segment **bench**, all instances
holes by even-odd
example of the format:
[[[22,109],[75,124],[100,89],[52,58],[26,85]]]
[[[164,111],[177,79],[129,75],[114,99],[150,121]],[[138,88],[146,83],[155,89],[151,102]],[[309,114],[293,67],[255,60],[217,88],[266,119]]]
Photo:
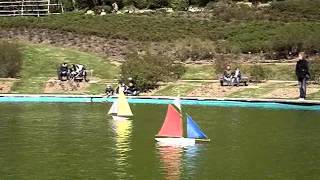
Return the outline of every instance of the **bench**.
[[[246,76],[242,76],[240,80],[239,85],[248,86],[249,79],[250,78]],[[220,84],[221,86],[228,85],[232,85],[232,84],[229,84],[223,77],[223,75],[220,75],[219,78]],[[233,84],[234,85],[236,85],[236,83]]]

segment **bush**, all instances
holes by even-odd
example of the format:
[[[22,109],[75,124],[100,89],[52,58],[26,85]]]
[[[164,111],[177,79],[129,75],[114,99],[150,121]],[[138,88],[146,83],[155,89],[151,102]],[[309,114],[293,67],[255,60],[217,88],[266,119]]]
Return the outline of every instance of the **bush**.
[[[255,82],[260,82],[260,81],[268,79],[267,78],[267,74],[268,76],[267,70],[261,65],[256,64],[252,66],[249,69],[250,76],[250,80],[257,81]]]
[[[216,74],[223,74],[224,71],[228,65],[230,65],[235,66],[230,68],[234,69],[238,66],[236,62],[233,61],[234,58],[232,57],[228,57],[227,55],[221,54],[220,55],[216,55],[216,59],[214,63],[214,67]]]
[[[273,1],[271,5],[272,10],[280,12],[283,14],[287,14],[291,16],[298,16],[302,18],[315,19],[319,19],[319,15],[320,15],[319,11],[320,7],[320,0],[286,0],[284,1]]]
[[[147,7],[148,5],[148,0],[123,0],[123,4],[125,7],[129,6],[133,6],[139,9],[142,9]]]
[[[176,41],[173,46],[176,52],[176,56],[183,61],[188,60],[202,60],[211,59],[214,57],[216,50],[216,46],[214,42],[209,40],[193,39],[188,38],[190,39],[184,39]]]
[[[189,3],[190,1],[190,5],[194,5],[202,7],[207,5],[208,4],[210,0],[190,0]]]
[[[19,72],[20,72],[22,64],[22,53],[20,52],[20,48],[18,44],[14,43],[10,43],[5,41],[0,41],[0,65],[1,63],[0,70],[0,77],[3,78],[13,78],[17,77]]]
[[[187,0],[169,0],[169,7],[170,7],[174,10],[180,10],[178,11],[185,10],[187,9],[189,5],[189,1]]]
[[[63,6],[65,11],[71,11],[75,9],[74,5],[72,0],[61,0],[61,2]]]
[[[309,80],[312,80],[319,84],[320,82],[320,58],[317,59],[313,60],[315,61],[311,61],[310,66],[310,71],[311,77],[310,77],[311,79]]]
[[[150,0],[148,6],[148,8],[153,9],[162,8],[168,6],[168,0]]]
[[[95,6],[95,8],[93,8],[93,9],[96,14],[100,14],[102,11],[103,10],[107,13],[111,13],[112,9],[112,7],[108,5],[104,5],[106,6]]]
[[[148,51],[143,54],[139,54],[139,53],[135,51],[130,51],[132,52],[128,53],[126,62],[121,65],[121,75],[123,79],[127,79],[131,77],[136,80],[138,88],[143,92],[145,92],[156,87],[157,87],[157,83],[161,81],[164,82],[168,81],[175,80],[181,77],[185,71],[185,67],[180,63],[175,62],[174,60],[165,56],[152,54]]]

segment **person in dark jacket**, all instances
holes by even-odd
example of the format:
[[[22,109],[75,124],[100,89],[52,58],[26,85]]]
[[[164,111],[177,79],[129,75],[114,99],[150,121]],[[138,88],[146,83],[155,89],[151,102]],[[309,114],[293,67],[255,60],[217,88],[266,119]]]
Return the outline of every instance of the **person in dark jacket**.
[[[69,73],[70,73],[68,64],[65,62],[61,64],[58,69],[58,79],[62,81],[63,79],[64,81],[63,77],[66,77],[66,80],[70,79],[69,78]]]
[[[114,94],[114,90],[111,85],[107,85],[106,89],[105,90],[106,96],[108,96],[108,97],[113,95]]]
[[[307,81],[310,77],[309,68],[309,64],[307,60],[306,61],[306,56],[304,52],[300,52],[299,55],[299,60],[297,61],[296,68],[295,70],[296,74],[299,84],[300,98],[301,100],[305,98],[306,98],[306,89]]]

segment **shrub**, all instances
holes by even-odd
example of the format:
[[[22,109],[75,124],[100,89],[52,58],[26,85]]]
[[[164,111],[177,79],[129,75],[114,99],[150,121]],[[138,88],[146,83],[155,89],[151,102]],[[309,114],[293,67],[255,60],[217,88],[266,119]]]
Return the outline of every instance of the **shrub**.
[[[75,1],[76,3],[76,8],[83,9],[87,8],[91,9],[92,8],[96,5],[98,5],[94,3],[96,2],[92,0],[77,0]]]
[[[137,85],[141,90],[141,91],[145,92],[156,87],[157,87],[157,83],[161,81],[164,82],[177,79],[181,77],[185,71],[185,67],[180,63],[175,62],[174,60],[168,57],[160,55],[155,55],[148,51],[144,52],[146,53],[140,54],[136,51],[132,51],[128,53],[126,62],[121,65],[121,78],[126,79],[130,77],[136,80]]]
[[[233,65],[237,66],[233,60],[233,58],[231,57],[227,57],[226,55],[222,54],[218,55],[216,55],[216,59],[214,63],[214,67],[216,74],[223,74],[224,71],[228,65]],[[236,67],[231,67],[234,68]]]
[[[148,7],[148,8],[153,9],[161,8],[164,7],[168,6],[168,0],[149,0]]]
[[[112,9],[112,7],[108,5],[104,5],[106,6],[96,6],[93,10],[97,13],[95,14],[100,14],[103,9],[106,13],[111,13]]]
[[[267,74],[268,76],[267,70],[261,65],[256,64],[252,66],[249,69],[250,77],[251,75],[250,79],[257,82],[264,80],[268,79],[267,78]]]
[[[0,65],[1,63],[0,70],[0,77],[4,78],[8,78],[8,77],[12,78],[17,77],[17,76],[21,69],[22,63],[22,53],[20,52],[20,48],[18,44],[14,43],[10,43],[5,41],[0,41]]]
[[[187,0],[169,0],[169,7],[170,7],[175,10],[185,10],[187,9],[189,5],[189,1]]]
[[[316,82],[316,83],[320,83],[320,58],[319,58],[317,59],[316,59],[312,61],[311,60],[310,67],[310,71],[311,77],[310,77],[311,79],[309,80],[312,80]]]
[[[123,4],[126,8],[128,6],[133,6],[140,9],[146,8],[148,5],[148,0],[123,0]]]
[[[211,0],[190,0],[189,3],[190,1],[190,5],[196,5],[201,7],[206,6],[209,2]]]
[[[184,61],[187,60],[200,60],[211,59],[214,57],[216,50],[216,46],[214,42],[209,40],[193,39],[188,38],[190,39],[185,39],[179,40],[174,43],[174,48],[176,52],[176,56],[180,59]]]
[[[140,9],[146,8],[148,5],[148,0],[134,0],[134,6]]]
[[[61,2],[66,12],[67,11],[71,11],[75,9],[75,6],[74,8],[75,4],[74,5],[72,0],[61,0]]]
[[[320,0],[286,0],[284,1],[273,1],[271,5],[272,10],[280,12],[283,14],[287,14],[291,16],[298,16],[302,18],[317,19],[319,18]]]

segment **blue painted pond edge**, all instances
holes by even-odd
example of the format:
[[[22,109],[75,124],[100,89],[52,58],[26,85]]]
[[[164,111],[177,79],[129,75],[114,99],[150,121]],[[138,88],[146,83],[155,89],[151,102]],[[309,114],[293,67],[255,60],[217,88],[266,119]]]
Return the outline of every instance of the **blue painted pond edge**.
[[[300,100],[276,99],[261,99],[239,98],[216,98],[194,97],[180,97],[181,101],[181,104],[186,105],[206,106],[227,107],[242,107],[257,108],[280,109],[305,110],[309,110],[320,111],[320,101],[310,100],[298,101]],[[66,95],[44,94],[0,94],[0,103],[42,102],[51,103],[110,103],[114,101],[115,97],[108,97],[97,95]],[[177,97],[167,96],[136,96],[134,97],[128,97],[129,103],[148,104],[170,104]]]

